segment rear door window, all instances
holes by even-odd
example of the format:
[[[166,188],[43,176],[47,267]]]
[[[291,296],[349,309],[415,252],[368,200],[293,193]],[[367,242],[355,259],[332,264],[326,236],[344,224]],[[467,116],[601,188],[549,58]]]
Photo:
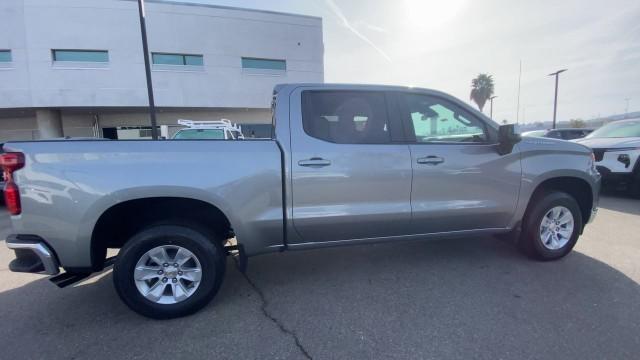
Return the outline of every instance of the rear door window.
[[[315,91],[309,90],[302,92],[302,120],[305,133],[314,138],[338,144],[383,144],[391,142],[385,93],[381,92],[365,91]]]

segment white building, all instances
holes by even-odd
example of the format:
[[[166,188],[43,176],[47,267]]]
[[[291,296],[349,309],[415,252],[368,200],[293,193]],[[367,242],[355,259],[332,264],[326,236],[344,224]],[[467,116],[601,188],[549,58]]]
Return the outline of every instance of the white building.
[[[123,132],[127,128],[134,128],[135,135],[148,136],[147,92],[137,2],[133,0],[0,0],[0,141],[34,139],[67,136],[132,136]],[[244,125],[245,132],[253,131],[251,125],[271,123],[269,108],[274,85],[282,83],[323,81],[323,46],[321,18],[273,12],[165,1],[146,0],[147,29],[152,62],[152,77],[159,124],[175,125],[177,119],[214,120],[225,118]],[[254,131],[265,131],[257,126]]]

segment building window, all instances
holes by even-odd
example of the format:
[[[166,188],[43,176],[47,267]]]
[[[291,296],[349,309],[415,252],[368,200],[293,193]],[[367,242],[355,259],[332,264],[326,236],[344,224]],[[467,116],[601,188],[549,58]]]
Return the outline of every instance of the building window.
[[[271,70],[286,71],[286,61],[284,60],[265,59],[257,58],[252,58],[242,57],[242,68],[245,69]]]
[[[53,62],[79,62],[104,63],[108,63],[109,61],[108,51],[104,50],[59,50],[56,49],[52,50]]]
[[[167,65],[190,66],[204,66],[203,55],[176,54],[166,53],[152,53],[152,61],[154,65]]]
[[[8,62],[12,62],[12,57],[11,50],[0,50],[0,62],[4,62],[4,63]]]

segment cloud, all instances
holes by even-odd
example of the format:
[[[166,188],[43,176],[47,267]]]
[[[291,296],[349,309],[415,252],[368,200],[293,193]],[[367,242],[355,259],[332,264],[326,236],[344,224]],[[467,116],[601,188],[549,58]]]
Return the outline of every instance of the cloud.
[[[329,8],[339,19],[342,23],[344,27],[350,31],[364,42],[370,46],[382,56],[386,60],[391,63],[392,61],[391,57],[383,50],[367,37],[354,27],[351,23],[346,17],[339,6],[332,0],[325,0],[326,4]],[[384,31],[384,29],[370,25],[367,25],[367,27],[373,30],[374,27],[380,30]]]

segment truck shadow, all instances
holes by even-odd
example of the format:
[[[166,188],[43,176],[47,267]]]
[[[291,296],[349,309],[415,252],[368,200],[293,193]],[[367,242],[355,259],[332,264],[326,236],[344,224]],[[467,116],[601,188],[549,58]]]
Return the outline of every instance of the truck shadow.
[[[216,299],[202,311],[189,317],[167,321],[156,321],[143,318],[130,311],[121,303],[112,287],[110,272],[69,289],[59,290],[45,279],[36,280],[17,288],[0,293],[0,344],[6,358],[57,358],[144,357],[149,346],[162,349],[163,357],[214,354],[218,357],[254,358],[267,353],[272,357],[298,357],[291,338],[263,313],[262,309],[296,335],[307,351],[321,358],[368,358],[403,357],[407,350],[440,358],[455,353],[465,357],[494,357],[517,348],[516,357],[593,357],[598,349],[605,349],[611,358],[621,358],[640,350],[636,336],[640,319],[640,285],[609,265],[577,252],[557,262],[542,263],[526,260],[507,243],[490,238],[475,238],[341,248],[267,255],[250,259],[248,276],[264,294],[266,304],[230,262],[226,280]],[[158,344],[171,328],[180,329],[172,337],[173,345]]]
[[[640,199],[636,199],[632,198],[627,194],[623,192],[618,192],[611,190],[603,190],[602,195],[600,199],[599,207],[604,209],[636,215],[640,215]]]

